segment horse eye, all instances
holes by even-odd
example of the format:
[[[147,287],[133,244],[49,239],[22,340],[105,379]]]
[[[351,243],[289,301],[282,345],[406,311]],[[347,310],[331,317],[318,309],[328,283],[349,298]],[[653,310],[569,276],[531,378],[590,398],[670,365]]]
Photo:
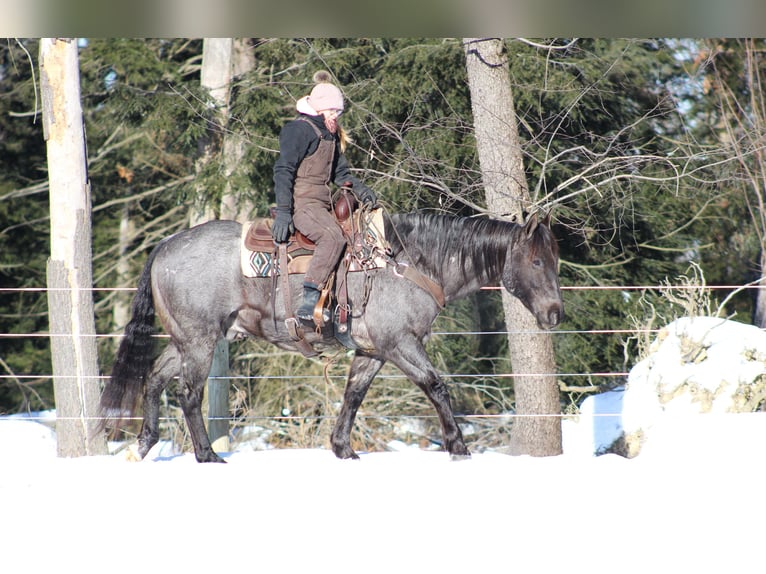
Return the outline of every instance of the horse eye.
[[[534,258],[532,262],[533,266],[537,267],[541,267],[543,264],[541,259],[537,258]]]

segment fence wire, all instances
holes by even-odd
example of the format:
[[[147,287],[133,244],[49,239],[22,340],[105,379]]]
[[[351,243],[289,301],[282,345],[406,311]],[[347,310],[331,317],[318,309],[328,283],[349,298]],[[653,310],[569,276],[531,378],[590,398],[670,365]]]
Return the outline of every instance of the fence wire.
[[[502,336],[547,333],[554,336],[587,335],[619,335],[658,334],[662,329],[626,328],[607,329],[555,330],[551,331],[531,330],[465,331],[434,331],[431,336]],[[663,285],[598,286],[561,286],[562,291],[656,291],[683,290],[736,291],[762,289],[766,286],[757,284],[739,285]],[[497,373],[485,374],[463,373],[440,373],[441,377],[447,379],[506,379],[552,377],[611,379],[626,380],[629,373],[624,371],[606,371],[602,372],[542,373]],[[210,376],[208,380],[253,381],[282,380],[286,381],[339,379],[345,380],[345,375],[320,375],[302,374],[280,375],[252,375],[232,374],[218,377]],[[456,414],[456,419],[464,421],[491,420],[509,420],[526,417],[545,417],[567,419],[586,415],[568,413],[552,414],[520,414],[512,413],[490,414]],[[135,292],[135,287],[94,287],[90,288],[2,287],[0,293],[40,293],[52,290],[61,291],[124,292]],[[268,416],[254,415],[246,417],[248,422],[267,421],[278,422],[319,421],[335,419],[335,414],[325,415],[282,415]],[[75,375],[31,374],[0,374],[0,381],[14,381],[20,383],[32,381],[79,379],[84,377]],[[6,417],[0,417],[0,421],[23,420],[51,423],[60,420],[81,420],[98,419],[98,417],[63,417],[23,414]],[[357,419],[380,419],[403,420],[411,419],[436,420],[437,415],[411,414],[367,414],[360,412]],[[0,333],[0,340],[36,338],[69,337],[73,334],[40,331],[19,333]],[[80,336],[101,339],[118,339],[124,335],[120,333],[98,333]],[[403,374],[378,374],[376,379],[407,379]],[[242,417],[209,417],[209,420],[226,420],[242,424]],[[621,417],[621,413],[592,413],[587,417]],[[104,381],[108,380],[108,374],[89,377]],[[483,287],[483,291],[499,291],[501,287]],[[175,417],[160,417],[161,421],[169,422],[176,421]],[[159,339],[169,338],[167,334],[157,333],[155,337]],[[126,419],[140,421],[142,417],[131,417]]]

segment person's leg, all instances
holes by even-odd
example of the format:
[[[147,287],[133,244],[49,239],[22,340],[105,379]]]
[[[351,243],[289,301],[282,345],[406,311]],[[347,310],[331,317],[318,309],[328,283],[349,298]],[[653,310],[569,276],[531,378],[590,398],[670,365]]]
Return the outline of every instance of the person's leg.
[[[320,204],[309,204],[296,209],[293,219],[296,228],[317,245],[304,278],[304,297],[303,302],[296,312],[296,316],[302,320],[312,320],[314,309],[320,297],[320,291],[340,259],[346,244],[342,231],[336,222],[333,215]]]

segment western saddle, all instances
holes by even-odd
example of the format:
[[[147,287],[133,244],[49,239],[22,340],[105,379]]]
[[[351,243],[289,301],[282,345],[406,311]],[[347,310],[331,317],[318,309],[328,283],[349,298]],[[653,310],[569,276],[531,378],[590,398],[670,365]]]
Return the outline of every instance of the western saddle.
[[[354,349],[359,348],[350,336],[351,309],[348,298],[347,278],[350,271],[367,271],[384,266],[390,258],[390,249],[383,235],[382,219],[377,227],[371,229],[372,213],[359,207],[356,198],[350,190],[344,186],[337,195],[334,202],[335,218],[346,238],[347,246],[333,274],[323,289],[313,315],[317,331],[321,332],[327,327],[323,310],[334,299],[336,304],[331,314],[334,329],[333,335],[344,346]],[[311,357],[319,354],[305,341],[303,326],[294,314],[288,277],[291,273],[304,273],[316,245],[297,230],[286,243],[275,244],[271,235],[272,218],[254,220],[244,235],[244,247],[264,261],[263,273],[272,277],[272,305],[276,304],[276,290],[278,280],[281,287],[285,310],[285,323],[291,337],[305,356]],[[365,289],[364,307],[369,289]],[[276,311],[272,310],[276,323]]]

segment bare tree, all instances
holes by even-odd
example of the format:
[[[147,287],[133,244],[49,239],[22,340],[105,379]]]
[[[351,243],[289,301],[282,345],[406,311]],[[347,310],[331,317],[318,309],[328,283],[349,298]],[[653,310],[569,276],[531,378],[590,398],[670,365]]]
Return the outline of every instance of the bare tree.
[[[519,223],[523,223],[524,213],[532,207],[525,175],[511,88],[509,69],[502,39],[465,38],[464,42],[467,69],[478,154],[488,211],[498,216],[509,215]],[[503,291],[503,306],[508,332],[509,353],[515,377],[514,384],[517,417],[512,427],[510,450],[512,454],[528,454],[536,456],[561,455],[562,447],[559,392],[555,375],[555,359],[551,335],[540,332],[533,317],[518,300]]]
[[[107,454],[105,436],[97,430],[99,385],[92,292],[91,204],[80,97],[78,45],[75,39],[43,38],[40,43],[40,61],[44,135],[47,146],[51,225],[51,254],[47,267],[49,313],[59,456],[75,456]]]
[[[723,48],[716,39],[707,42],[707,58],[711,71],[708,89],[717,97],[722,154],[735,160],[741,173],[741,187],[758,243],[760,253],[758,269],[762,283],[766,267],[766,98],[762,74],[763,60],[762,50],[753,39],[734,40],[734,47]],[[756,291],[753,318],[753,324],[761,328],[766,327],[766,291],[762,288]],[[727,59],[741,59],[742,74],[733,79],[731,70],[726,69]],[[740,94],[732,85],[741,83]],[[719,59],[723,60],[722,65],[717,64]]]

